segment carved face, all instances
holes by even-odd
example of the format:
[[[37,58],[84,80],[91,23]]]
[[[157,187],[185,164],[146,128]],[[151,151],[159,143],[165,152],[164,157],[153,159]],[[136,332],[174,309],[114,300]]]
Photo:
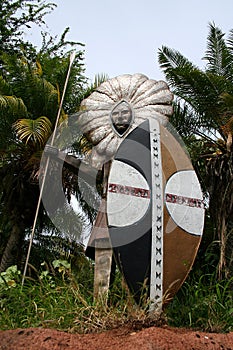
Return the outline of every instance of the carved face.
[[[127,131],[131,124],[133,117],[132,109],[131,108],[129,104],[125,101],[122,101],[114,107],[112,111],[110,116],[112,124],[114,130],[119,136],[123,136]]]

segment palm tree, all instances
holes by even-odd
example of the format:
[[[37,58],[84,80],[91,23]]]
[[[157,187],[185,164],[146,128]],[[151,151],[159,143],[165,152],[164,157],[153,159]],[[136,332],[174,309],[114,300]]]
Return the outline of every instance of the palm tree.
[[[0,117],[1,155],[0,169],[1,179],[0,190],[1,206],[1,227],[4,232],[1,236],[5,238],[1,245],[2,252],[0,270],[1,272],[21,258],[23,242],[26,232],[32,224],[38,199],[39,189],[37,176],[42,152],[46,143],[51,135],[57,114],[60,101],[60,91],[65,80],[69,59],[69,54],[64,55],[60,61],[60,66],[57,58],[51,57],[52,61],[56,60],[56,65],[54,64],[50,73],[47,66],[46,74],[43,70],[43,64],[48,63],[48,55],[39,54],[39,59],[34,62],[28,61],[24,56],[20,56],[3,54],[2,75],[0,81]],[[70,109],[73,103],[78,103],[78,94],[75,90],[79,90],[84,79],[81,73],[80,62],[81,55],[77,55],[75,70],[79,72],[79,84],[76,86],[77,76],[71,79],[69,88],[71,93],[73,89],[77,99],[66,97],[66,102]],[[63,109],[60,118],[60,123],[69,117]],[[56,73],[60,78],[59,83],[55,84]],[[53,84],[47,80],[50,76]],[[45,216],[42,208],[41,215]]]
[[[2,76],[0,82],[0,117],[0,141],[2,159],[0,165],[0,172],[2,181],[0,185],[1,211],[1,222],[3,242],[0,246],[0,256],[1,260],[0,271],[4,271],[9,266],[16,262],[21,260],[23,242],[25,237],[25,233],[29,232],[33,222],[39,195],[38,174],[42,154],[45,145],[51,135],[57,115],[57,113],[69,63],[69,53],[56,55],[56,46],[52,51],[47,47],[42,49],[33,61],[29,60],[23,56],[3,55]],[[82,51],[78,51],[72,69],[59,122],[68,121],[68,114],[78,111],[81,100],[86,97],[101,83],[106,80],[106,76],[97,76],[93,84],[88,85],[85,78],[82,74],[83,70],[82,61]],[[77,174],[67,164],[63,169],[63,188],[69,202],[71,195],[76,195],[85,215],[81,215],[78,221],[68,211],[69,220],[75,220],[78,231],[82,229],[83,222],[92,222],[95,213],[82,197],[79,191]],[[73,151],[76,155],[89,150],[91,146],[84,137],[79,137],[73,145]],[[41,207],[39,218],[39,231],[47,226],[51,231],[51,224]],[[66,43],[62,37],[62,45],[58,45],[58,52]],[[54,191],[50,191],[56,193],[56,181],[53,181]]]
[[[189,150],[197,156],[194,160],[196,169],[201,176],[201,180],[209,197],[209,209],[211,217],[215,224],[216,236],[214,232],[212,239],[218,238],[220,246],[219,273],[221,277],[224,271],[226,275],[233,274],[233,233],[232,229],[233,215],[233,145],[232,141],[233,129],[233,31],[232,29],[227,40],[225,35],[215,24],[210,24],[207,40],[207,47],[204,59],[206,63],[205,69],[201,70],[179,52],[164,46],[159,51],[159,63],[176,97],[174,108],[175,112],[171,121],[186,140]]]

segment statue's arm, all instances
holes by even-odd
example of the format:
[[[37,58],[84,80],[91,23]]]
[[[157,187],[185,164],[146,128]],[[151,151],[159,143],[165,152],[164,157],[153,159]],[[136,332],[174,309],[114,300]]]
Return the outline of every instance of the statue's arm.
[[[88,178],[92,177],[90,178],[96,177],[97,173],[97,170],[89,165],[84,163],[84,162],[72,155],[69,155],[64,152],[60,151],[59,149],[55,147],[50,145],[46,145],[44,150],[45,154],[56,160],[64,162],[70,166],[74,172],[78,172],[76,171],[78,170],[81,177],[88,181]]]

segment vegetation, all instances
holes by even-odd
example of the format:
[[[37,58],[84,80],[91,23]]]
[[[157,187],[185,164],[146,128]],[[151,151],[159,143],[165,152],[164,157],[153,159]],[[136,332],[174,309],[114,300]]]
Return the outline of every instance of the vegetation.
[[[209,244],[215,241],[219,241],[219,261],[218,265],[219,277],[233,277],[233,271],[233,184],[233,144],[232,140],[233,130],[233,30],[231,30],[228,39],[225,39],[225,35],[215,24],[210,24],[206,53],[204,59],[207,63],[205,70],[201,70],[180,53],[164,46],[159,52],[159,62],[168,82],[176,97],[174,108],[175,112],[171,121],[186,141],[187,146],[209,202],[207,220],[209,215],[213,223],[212,232],[205,232],[205,236],[209,236]]]
[[[4,234],[8,237],[7,244],[3,249],[0,270],[3,271],[12,264],[17,251],[22,254],[19,248],[22,244],[27,229],[31,228],[38,198],[38,173],[41,156],[45,145],[52,133],[59,105],[60,95],[64,82],[69,61],[69,57],[67,54],[60,58],[60,64],[57,58],[50,57],[50,62],[47,54],[39,53],[36,63],[29,61],[23,56],[19,58],[12,55],[2,55],[3,69],[8,72],[2,76],[1,85],[2,102],[0,110],[1,118],[1,164],[0,171],[2,180],[1,184],[2,220],[1,224],[4,229]],[[80,93],[83,77],[80,63],[82,59],[81,54],[77,54],[75,68],[77,74],[70,79],[69,93],[76,95],[76,100],[66,95],[66,111],[71,110],[74,102],[77,107],[79,98],[76,89]],[[60,123],[69,117],[63,109],[60,118]],[[41,226],[45,219],[45,213],[41,210]],[[4,228],[8,226],[8,233]]]
[[[228,332],[233,330],[233,310],[232,291],[231,287],[233,282],[233,278],[226,280],[216,281],[216,274],[208,275],[203,275],[198,279],[193,279],[189,278],[175,297],[167,311],[167,315],[170,325],[178,327],[182,326],[182,327],[199,329],[203,331],[214,332]]]
[[[65,260],[54,260],[51,265],[43,264],[39,271],[33,270],[36,279],[28,278],[23,289],[20,286],[21,279],[20,273],[14,265],[5,272],[1,274],[0,284],[1,302],[1,318],[0,329],[6,329],[20,327],[27,327],[32,326],[36,327],[43,326],[70,331],[76,331],[85,333],[110,328],[125,322],[126,318],[126,310],[129,305],[129,299],[125,306],[127,300],[121,286],[119,276],[116,282],[117,286],[112,287],[117,291],[117,296],[113,290],[110,305],[98,304],[94,302],[92,297],[93,279],[93,265],[90,261],[86,259],[85,268],[78,266],[77,270],[71,273],[70,263]],[[9,297],[11,301],[9,306]]]
[[[191,276],[165,311],[164,315],[149,315],[147,303],[143,308],[136,308],[131,297],[121,283],[121,277],[118,273],[110,292],[108,305],[94,302],[92,297],[93,279],[93,264],[85,258],[85,264],[73,265],[64,260],[54,260],[50,265],[42,264],[39,271],[31,268],[34,278],[27,278],[22,290],[20,273],[14,265],[0,276],[0,293],[1,297],[0,308],[0,329],[8,329],[34,327],[54,328],[65,331],[85,333],[92,332],[98,332],[127,324],[137,329],[145,327],[167,323],[171,326],[193,328],[213,332],[226,332],[233,331],[233,301],[230,285],[233,281],[225,280],[216,283],[215,275],[203,275],[198,279]]]
[[[192,270],[183,285],[167,308],[166,313],[168,321],[171,326],[199,329],[203,331],[214,332],[228,332],[233,330],[233,302],[232,293],[233,278],[225,278],[219,279],[218,272],[219,251],[216,250],[217,242],[215,242],[206,249],[206,241],[204,238],[202,243]]]
[[[43,47],[39,50],[23,42],[22,36],[24,27],[26,28],[31,24],[43,23],[43,16],[55,6],[42,0],[28,1],[3,1],[1,24],[4,30],[0,33],[4,35],[6,46],[0,47],[0,72],[0,152],[1,156],[0,169],[1,181],[0,188],[1,218],[0,271],[4,271],[13,264],[20,264],[24,259],[24,238],[31,228],[37,204],[39,191],[38,180],[40,160],[45,145],[52,133],[57,115],[69,63],[70,51],[75,50],[76,54],[60,117],[59,124],[68,119],[68,113],[72,113],[79,105],[86,90],[86,79],[83,74],[83,51],[79,49],[81,44],[64,40],[68,30],[66,29],[59,40],[44,37]],[[45,212],[41,206],[37,233],[46,229],[52,232],[56,231],[47,217]],[[79,230],[81,230],[82,223],[80,218],[79,223]],[[65,175],[64,176],[64,187],[66,186]],[[6,45],[14,42],[14,46]],[[67,170],[63,170],[67,177]]]

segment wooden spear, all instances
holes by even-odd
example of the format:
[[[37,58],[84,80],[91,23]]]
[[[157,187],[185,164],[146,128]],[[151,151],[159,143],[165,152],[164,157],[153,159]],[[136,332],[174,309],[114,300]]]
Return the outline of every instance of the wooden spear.
[[[37,206],[35,214],[34,220],[30,237],[30,240],[26,259],[22,279],[22,287],[24,284],[25,278],[28,265],[33,239],[39,211],[40,206],[42,198],[43,191],[46,177],[50,159],[48,155],[47,157],[44,174],[41,185],[40,190]],[[71,70],[76,54],[77,53],[73,52],[70,55],[70,59],[69,66],[64,86],[62,96],[59,107],[53,132],[50,145],[53,146],[56,134],[58,124],[61,112],[64,99],[70,74]]]

